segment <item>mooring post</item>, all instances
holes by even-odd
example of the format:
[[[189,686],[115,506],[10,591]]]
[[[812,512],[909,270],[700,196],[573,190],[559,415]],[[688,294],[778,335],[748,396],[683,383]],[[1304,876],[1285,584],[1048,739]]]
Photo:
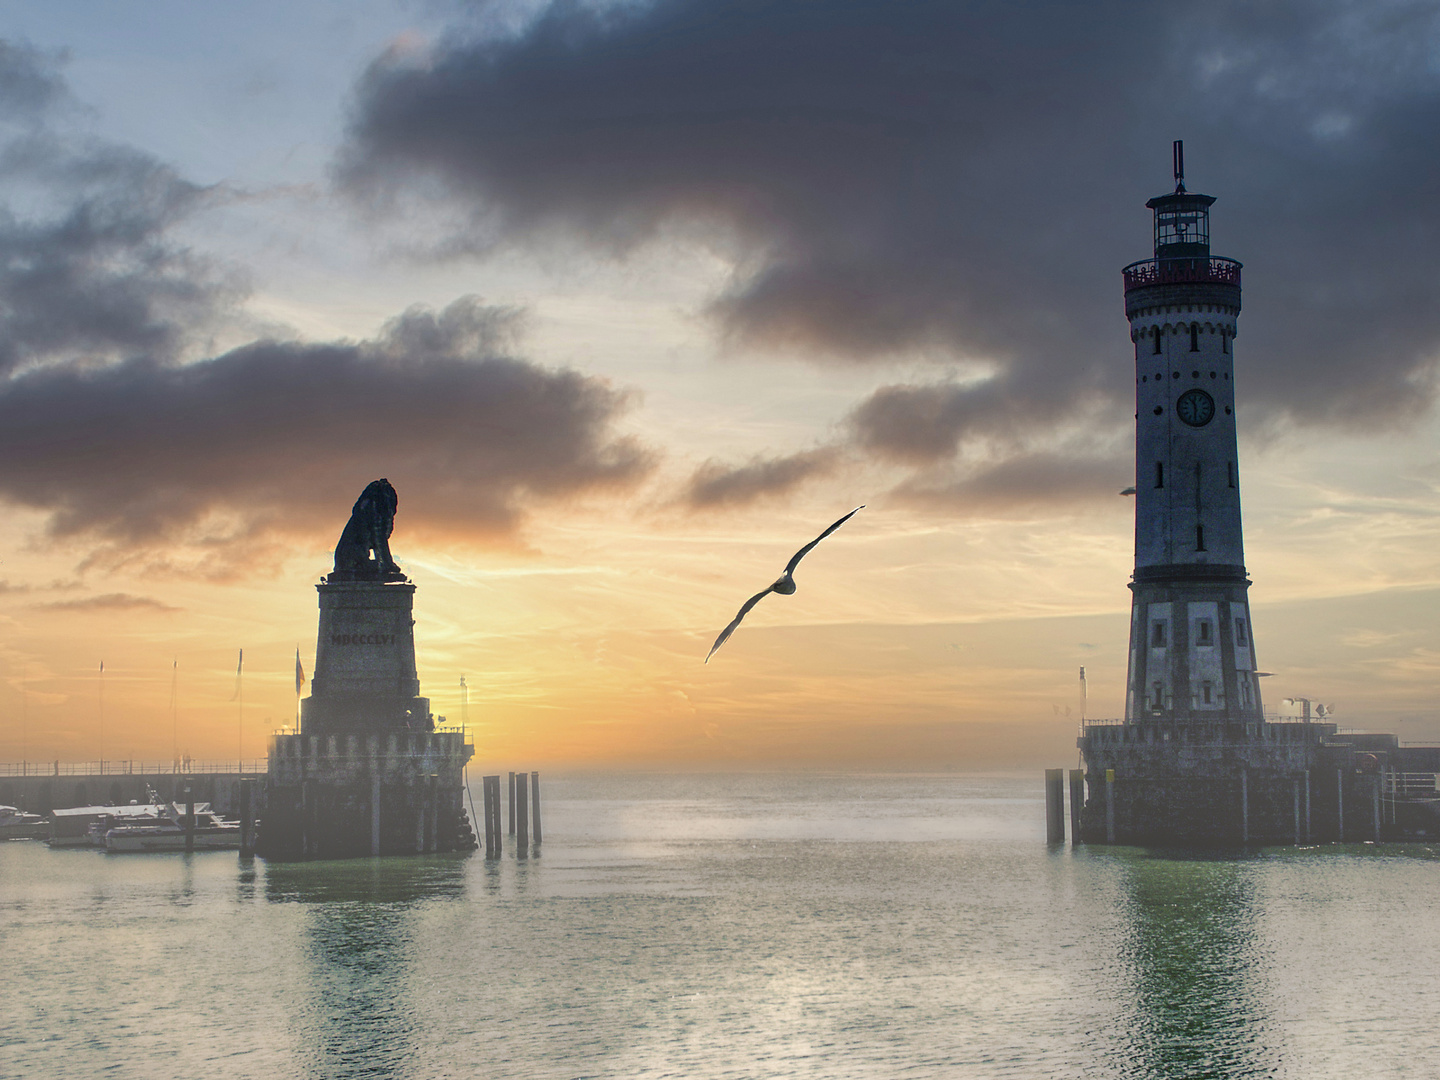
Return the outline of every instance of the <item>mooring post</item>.
[[[195,804],[193,786],[193,779],[187,778],[185,785],[185,793],[187,805],[187,819],[185,829],[185,849],[188,854],[194,851],[195,831]]]
[[[495,848],[497,859],[503,852],[503,834],[504,830],[502,816],[501,778],[499,774],[495,774],[492,779],[492,808]]]
[[[1374,840],[1378,842],[1381,838],[1380,785],[1380,779],[1378,772],[1372,779],[1372,811]]]
[[[516,835],[516,773],[510,770],[509,774],[508,809],[508,824],[507,833],[512,836]]]
[[[426,779],[425,783],[427,814],[426,812],[426,823],[425,852],[430,853],[438,851],[440,842],[439,821],[438,774],[431,774]]]
[[[517,856],[524,858],[528,853],[529,838],[528,821],[527,776],[522,772],[515,775],[515,801],[516,815],[515,822],[516,848]]]
[[[1063,769],[1046,769],[1045,774],[1047,844],[1063,844],[1065,839],[1063,797]]]
[[[530,775],[531,797],[531,820],[534,844],[538,846],[541,842],[542,838],[540,807],[539,771],[532,771]]]
[[[1343,768],[1337,768],[1337,842],[1344,843],[1344,815],[1343,784],[1344,772]]]
[[[254,780],[243,777],[240,781],[240,818],[241,828],[239,853],[241,857],[248,857],[253,855],[254,831],[254,819],[252,803],[252,791]]]
[[[483,829],[485,857],[489,859],[494,857],[490,818],[491,810],[490,801],[491,797],[489,776],[482,776],[482,805],[481,820]]]
[[[1294,844],[1298,847],[1301,843],[1300,793],[1300,784],[1298,778],[1292,780],[1293,807],[1294,821]]]
[[[377,858],[381,853],[381,778],[377,773],[372,775],[371,782],[370,812],[371,820],[370,855]]]
[[[1305,817],[1304,836],[1306,844],[1310,844],[1312,840],[1311,795],[1311,774],[1308,768],[1304,774],[1304,795]]]
[[[486,852],[486,858],[496,858],[500,855],[501,845],[500,799],[499,792],[499,774],[492,776],[487,776],[482,779]]]
[[[1241,820],[1242,843],[1249,843],[1248,814],[1248,768],[1242,766],[1240,777],[1241,785]]]
[[[1115,769],[1106,769],[1106,842],[1111,845],[1115,844]]]
[[[1081,842],[1081,831],[1080,827],[1083,805],[1084,772],[1080,769],[1071,769],[1069,774],[1070,816],[1071,840],[1072,847]]]

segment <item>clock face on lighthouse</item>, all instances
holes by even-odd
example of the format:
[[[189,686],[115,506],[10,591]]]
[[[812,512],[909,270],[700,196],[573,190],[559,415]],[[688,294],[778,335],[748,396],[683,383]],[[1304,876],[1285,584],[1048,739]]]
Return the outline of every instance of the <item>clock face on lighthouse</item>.
[[[1211,396],[1203,390],[1197,388],[1186,391],[1176,402],[1176,413],[1183,422],[1194,427],[1201,427],[1209,423],[1215,413],[1215,405]]]

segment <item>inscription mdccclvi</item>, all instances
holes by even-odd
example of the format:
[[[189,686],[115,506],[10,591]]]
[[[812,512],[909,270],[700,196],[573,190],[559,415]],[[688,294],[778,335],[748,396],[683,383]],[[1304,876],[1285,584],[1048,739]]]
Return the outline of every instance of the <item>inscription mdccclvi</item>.
[[[332,645],[340,646],[359,645],[391,645],[395,643],[396,635],[392,634],[332,634]]]

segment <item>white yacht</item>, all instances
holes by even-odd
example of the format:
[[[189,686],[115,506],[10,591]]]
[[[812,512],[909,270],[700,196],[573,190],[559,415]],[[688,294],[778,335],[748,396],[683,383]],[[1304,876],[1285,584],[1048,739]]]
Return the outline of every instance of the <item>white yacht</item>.
[[[103,831],[103,846],[110,852],[186,851],[190,832],[190,821],[185,804],[173,803],[163,806],[161,815],[155,819],[132,819],[115,825]],[[210,803],[195,803],[193,838],[193,850],[239,849],[241,841],[241,827],[238,821],[227,821],[211,810]]]
[[[12,806],[0,805],[0,840],[25,839],[46,839],[50,834],[50,822],[43,816],[22,811]]]

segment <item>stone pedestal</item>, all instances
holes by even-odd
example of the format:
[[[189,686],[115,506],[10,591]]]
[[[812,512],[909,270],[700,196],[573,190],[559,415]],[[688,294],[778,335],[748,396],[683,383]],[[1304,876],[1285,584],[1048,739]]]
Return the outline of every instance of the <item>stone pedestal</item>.
[[[407,582],[356,581],[328,581],[318,585],[320,615],[312,696],[302,702],[302,732],[315,736],[433,730],[428,699],[420,697],[416,667],[412,612],[415,586]]]
[[[428,699],[419,696],[412,614],[415,586],[391,576],[335,573],[318,585],[320,617],[312,695],[301,703],[301,733],[275,735],[270,746],[264,810],[256,852],[271,859],[318,859],[473,850],[477,844],[463,804],[464,767],[474,752],[463,731],[436,731]]]

